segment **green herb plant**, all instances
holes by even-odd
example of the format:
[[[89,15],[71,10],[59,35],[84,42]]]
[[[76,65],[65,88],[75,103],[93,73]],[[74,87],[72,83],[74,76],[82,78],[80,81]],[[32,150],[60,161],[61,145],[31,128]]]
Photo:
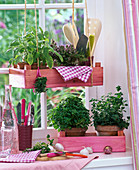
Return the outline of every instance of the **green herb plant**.
[[[91,109],[93,121],[94,126],[97,127],[97,125],[107,126],[108,125],[115,125],[119,127],[121,129],[128,128],[129,124],[130,117],[128,115],[127,118],[124,118],[124,112],[126,112],[126,106],[128,106],[127,101],[123,99],[123,94],[121,91],[121,87],[119,86],[116,87],[117,92],[113,95],[111,94],[113,93],[109,93],[105,96],[103,96],[99,99],[95,99],[93,98],[90,100],[92,108]]]
[[[32,147],[34,148],[27,148],[22,152],[28,152],[32,151],[41,150],[40,154],[41,153],[46,153],[50,152],[50,150],[49,145],[53,146],[53,143],[54,139],[50,139],[50,135],[48,134],[46,138],[47,138],[47,141],[50,142],[46,144],[45,142],[38,142]]]
[[[37,77],[35,81],[34,87],[35,89],[35,93],[40,94],[38,93],[46,92],[47,91],[46,86],[47,78],[45,77]]]
[[[73,45],[70,44],[69,46],[68,44],[64,46],[65,45],[62,45],[58,46],[56,42],[53,40],[52,39],[51,46],[57,53],[55,53],[51,51],[49,52],[50,56],[52,56],[53,59],[58,66],[60,65],[67,66],[83,65],[84,65],[84,62],[88,60],[85,54],[81,51],[80,52],[75,49]],[[64,61],[61,61],[57,54],[58,53],[62,56],[63,60]]]
[[[63,61],[63,60],[62,56],[52,48],[49,44],[49,34],[46,30],[44,33],[41,27],[39,27],[40,32],[39,30],[37,34],[38,42],[38,50],[37,52],[36,39],[36,31],[34,27],[32,27],[27,33],[26,31],[26,35],[18,35],[16,39],[11,43],[7,52],[12,51],[13,53],[13,59],[12,57],[9,61],[10,64],[14,64],[13,65],[23,61],[28,64],[31,65],[34,63],[37,63],[38,58],[39,60],[39,62],[44,64],[47,63],[48,67],[51,68],[53,67],[53,59],[50,55],[49,52],[53,52],[54,55],[55,53],[61,62]]]
[[[47,140],[52,147],[53,145],[54,139],[50,139],[50,135],[48,133],[47,138]]]
[[[85,108],[84,104],[82,103],[82,99],[78,97],[74,96],[70,96],[65,99],[63,99],[58,103],[56,107],[51,110],[48,116],[48,121],[49,119],[51,123],[50,126],[52,126],[59,131],[61,131],[66,129],[77,128],[83,128],[87,129],[90,123],[91,123],[90,119],[89,110]]]

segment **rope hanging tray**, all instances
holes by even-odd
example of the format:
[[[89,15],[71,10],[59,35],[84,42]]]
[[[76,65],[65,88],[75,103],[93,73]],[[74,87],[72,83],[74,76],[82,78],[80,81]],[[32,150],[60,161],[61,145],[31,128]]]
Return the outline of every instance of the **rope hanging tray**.
[[[100,64],[97,64],[96,67],[93,68],[93,75],[89,77],[88,81],[85,83],[80,80],[76,78],[73,79],[66,82],[63,79],[59,73],[54,69],[41,69],[40,71],[40,75],[43,77],[47,77],[47,88],[60,87],[67,87],[86,86],[98,86],[103,85],[103,66],[102,68]],[[29,66],[25,66],[24,69],[10,68],[9,71],[9,83],[14,87],[16,87],[26,89],[30,89],[34,87],[34,83],[36,78],[37,72],[37,70],[31,70],[31,67]],[[35,10],[35,17],[36,35],[36,44],[38,50],[37,28],[37,24],[36,7],[36,1],[34,0]],[[75,26],[74,21],[74,0],[72,2],[72,10],[73,8],[72,17],[72,23],[73,27]],[[25,19],[24,34],[26,34],[26,5],[27,1],[25,0]],[[39,60],[38,58],[37,62],[38,68],[39,66]],[[94,78],[91,78],[92,77]]]

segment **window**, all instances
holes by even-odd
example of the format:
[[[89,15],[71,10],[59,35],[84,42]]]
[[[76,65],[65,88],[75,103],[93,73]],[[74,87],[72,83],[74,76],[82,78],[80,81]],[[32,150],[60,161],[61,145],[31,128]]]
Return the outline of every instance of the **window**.
[[[24,10],[25,6],[24,4],[24,0],[2,0],[0,3],[0,68],[1,66],[0,73],[2,78],[0,78],[4,83],[2,86],[4,90],[4,84],[9,82],[5,79],[5,74],[7,79],[8,75],[8,71],[7,67],[8,65],[8,61],[12,54],[5,53],[10,42],[13,40],[17,33],[21,33],[24,29]],[[66,23],[71,22],[72,11],[71,6],[72,8],[72,0],[36,0],[37,16],[38,26],[42,27],[42,29],[50,32],[50,38],[56,39],[54,40],[60,44],[64,43],[68,43],[63,35],[62,30],[62,26]],[[47,128],[47,124],[46,111],[47,110],[46,103],[46,97],[49,98],[45,93],[41,94],[41,98],[34,96],[35,99],[28,98],[28,100],[32,100],[39,105],[34,107],[37,108],[37,107],[41,109],[41,122],[36,122],[36,127],[37,127],[38,123],[40,128],[35,128],[33,134],[34,140],[44,140],[45,134],[49,133],[49,134],[53,136],[57,136],[55,129]],[[84,7],[83,0],[75,0],[75,19],[78,30],[80,34],[83,33],[84,23]],[[27,0],[27,7],[26,30],[28,30],[30,26],[35,26],[34,0]],[[13,95],[16,99],[15,102],[21,99],[21,95],[24,96],[24,92],[26,95],[34,93],[30,90],[26,91],[21,89],[16,89],[16,87],[13,91]],[[54,89],[49,89],[47,93],[49,94],[52,93],[59,93],[54,91]],[[60,93],[64,92],[66,89],[65,87]],[[50,104],[50,100],[48,99],[48,103]],[[20,90],[20,96],[18,94]],[[34,116],[38,118],[37,115]]]

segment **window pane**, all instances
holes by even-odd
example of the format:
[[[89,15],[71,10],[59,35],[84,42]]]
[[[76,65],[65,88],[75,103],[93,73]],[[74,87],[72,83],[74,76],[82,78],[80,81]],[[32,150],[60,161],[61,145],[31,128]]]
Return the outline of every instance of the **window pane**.
[[[51,122],[50,122],[49,118],[50,112],[50,110],[56,106],[61,100],[66,98],[70,96],[77,96],[81,98],[82,98],[83,103],[85,104],[85,87],[72,87],[68,88],[64,87],[59,87],[57,88],[49,88],[47,92],[47,111],[48,117],[47,126],[49,126]]]
[[[1,0],[0,4],[25,4],[25,0]],[[34,4],[34,0],[27,0],[27,4]],[[36,2],[37,4],[39,0],[36,0]]]
[[[41,127],[41,108],[40,99],[40,95],[34,94],[32,89],[21,89],[12,87],[12,103],[14,107],[16,115],[18,114],[21,115],[21,99],[25,98],[26,100],[26,109],[25,113],[27,114],[27,110],[28,104],[31,100],[32,102],[32,113],[34,113],[34,121],[35,119],[34,126],[35,128],[40,127]],[[10,75],[6,75],[2,74],[4,75],[0,75],[0,114],[1,116],[1,111],[4,109],[2,109],[4,105],[5,97],[5,84],[8,84],[9,76]]]
[[[58,44],[64,44],[69,42],[66,39],[62,30],[63,25],[72,22],[72,10],[70,9],[63,9],[59,10],[53,9],[49,9],[51,10],[46,10],[46,30],[49,31],[50,37],[50,39],[54,39]],[[83,9],[76,9],[75,12],[75,16],[74,18],[75,22],[79,35],[79,36],[84,33],[84,16]]]
[[[32,127],[38,128],[36,127],[41,127],[41,107],[40,98],[40,94],[38,95],[39,94],[34,94],[33,89],[26,89],[14,88],[13,86],[12,91],[12,95],[13,103],[15,110],[16,114],[21,114],[21,99],[23,99],[23,97],[26,101],[26,109],[25,113],[27,114],[27,110],[29,102],[32,101],[32,114],[34,114],[34,126]]]
[[[0,67],[7,67],[8,64],[6,63],[11,57],[12,55],[12,53],[6,53],[7,48],[8,50],[9,43],[11,43],[15,38],[17,34],[22,34],[24,31],[24,10],[1,10],[0,13]],[[26,31],[28,31],[31,26],[35,27],[35,14],[34,10],[27,10],[26,21]],[[37,11],[37,16],[38,14],[38,9]],[[5,62],[6,64],[5,66]]]
[[[45,0],[45,3],[72,3],[72,0]],[[84,1],[82,0],[76,0],[73,2],[78,3],[82,3]]]

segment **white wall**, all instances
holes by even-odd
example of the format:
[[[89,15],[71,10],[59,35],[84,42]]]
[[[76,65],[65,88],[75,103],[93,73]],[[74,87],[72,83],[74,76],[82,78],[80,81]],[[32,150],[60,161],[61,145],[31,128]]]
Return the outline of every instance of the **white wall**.
[[[124,34],[123,23],[122,2],[121,0],[88,0],[87,2],[89,17],[98,18],[102,21],[102,29],[96,48],[94,55],[96,61],[101,61],[102,65],[104,68],[104,85],[101,87],[92,87],[87,90],[89,93],[90,98],[94,97],[98,97],[109,92],[113,92],[114,94],[117,85],[120,85],[124,94],[124,99],[128,99],[127,78],[126,62],[125,49]],[[131,146],[130,134],[130,130],[126,130],[127,146]],[[127,114],[129,114],[129,109],[127,109]]]

